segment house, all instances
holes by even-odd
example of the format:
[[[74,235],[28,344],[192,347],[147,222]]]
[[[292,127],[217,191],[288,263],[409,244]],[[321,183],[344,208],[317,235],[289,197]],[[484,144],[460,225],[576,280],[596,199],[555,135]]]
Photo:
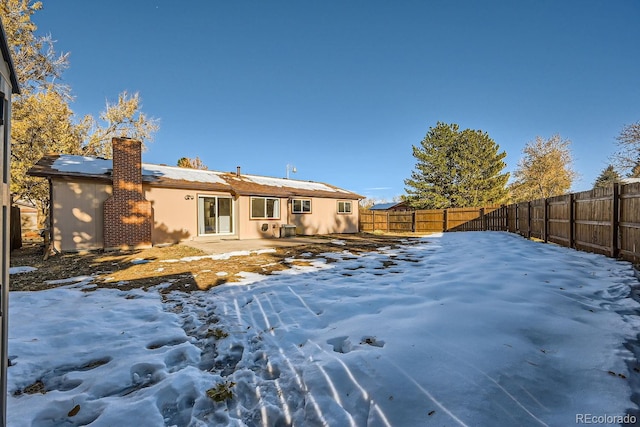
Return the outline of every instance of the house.
[[[11,203],[10,190],[10,133],[11,111],[11,95],[20,93],[18,82],[4,28],[0,21],[0,52],[2,56],[0,63],[0,237],[1,242],[0,257],[0,401],[0,425],[5,426],[6,422],[7,371],[8,349],[8,304],[9,288],[10,214]]]
[[[415,210],[409,206],[408,203],[403,201],[403,202],[380,203],[372,206],[369,210],[386,211],[410,211]]]
[[[359,213],[357,208],[360,195],[325,183],[243,174],[239,168],[233,173],[141,163],[141,143],[136,140],[113,138],[113,160],[70,155],[46,155],[29,171],[29,175],[47,178],[50,182],[51,200],[50,228],[55,249],[63,251],[140,247],[194,240],[277,238],[294,233],[308,235],[358,232]]]

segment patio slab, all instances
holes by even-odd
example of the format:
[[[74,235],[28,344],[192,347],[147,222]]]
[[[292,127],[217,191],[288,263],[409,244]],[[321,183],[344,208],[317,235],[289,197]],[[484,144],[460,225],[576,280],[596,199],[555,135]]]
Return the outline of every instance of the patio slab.
[[[309,244],[326,243],[327,238],[311,237],[291,237],[293,238],[271,239],[223,240],[207,241],[185,241],[180,244],[196,248],[208,254],[218,254],[239,251],[250,250],[257,250],[269,248],[290,247]]]

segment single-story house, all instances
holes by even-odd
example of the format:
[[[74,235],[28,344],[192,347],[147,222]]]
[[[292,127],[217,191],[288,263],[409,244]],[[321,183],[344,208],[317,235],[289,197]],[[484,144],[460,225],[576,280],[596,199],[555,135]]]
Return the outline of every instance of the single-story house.
[[[129,139],[113,138],[113,159],[57,154],[44,157],[27,173],[49,179],[51,196],[50,228],[55,249],[62,251],[143,247],[188,240],[246,239],[287,237],[294,233],[308,235],[358,232],[359,222],[358,200],[363,196],[325,183],[242,174],[240,168],[233,172],[200,170],[141,163],[141,142]]]
[[[407,202],[403,201],[402,202],[380,203],[376,204],[369,208],[369,210],[386,211],[410,211],[415,210],[409,206]]]

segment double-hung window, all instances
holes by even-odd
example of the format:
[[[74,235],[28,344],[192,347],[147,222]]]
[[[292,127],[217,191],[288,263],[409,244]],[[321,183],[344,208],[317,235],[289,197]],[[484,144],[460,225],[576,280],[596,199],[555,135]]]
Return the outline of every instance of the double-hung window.
[[[280,199],[276,198],[258,197],[251,197],[251,219],[280,219]]]
[[[338,201],[338,213],[344,214],[348,214],[352,213],[352,202],[350,201]]]
[[[292,204],[292,213],[300,214],[301,213],[311,213],[311,200],[309,199],[293,199]]]

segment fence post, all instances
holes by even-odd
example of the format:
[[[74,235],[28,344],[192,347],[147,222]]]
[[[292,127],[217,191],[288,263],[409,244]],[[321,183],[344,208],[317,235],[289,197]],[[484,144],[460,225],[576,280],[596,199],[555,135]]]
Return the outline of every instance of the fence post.
[[[484,208],[480,208],[480,214],[482,227],[482,231],[486,231],[487,229],[487,220],[485,214],[485,208],[483,207]]]
[[[448,209],[444,209],[443,215],[444,229],[443,231],[445,232],[448,231]]]
[[[617,258],[619,251],[619,237],[618,239],[619,230],[619,183],[613,183],[612,206],[612,216],[611,220],[612,238],[611,243],[612,241],[611,256],[613,258]]]
[[[574,230],[575,224],[575,194],[571,192],[569,203],[569,248],[575,248],[575,228]]]
[[[549,204],[547,198],[545,198],[544,201],[544,205],[543,222],[544,220],[543,227],[543,231],[544,235],[543,238],[545,243],[548,243],[548,228],[549,230],[548,217]]]
[[[519,225],[519,204],[517,203],[515,203],[515,226],[514,233],[519,234],[520,234]]]
[[[504,217],[504,223],[505,225],[503,227],[504,229],[500,231],[509,231],[509,207],[503,204],[502,207],[504,214],[503,219]]]
[[[531,239],[531,230],[532,226],[531,215],[531,209],[532,205],[530,200],[528,203],[527,201],[527,228],[528,226],[527,234],[527,238]]]
[[[392,231],[390,229],[390,218],[389,220],[390,215],[390,211],[387,211],[386,214],[386,231],[388,232]]]

